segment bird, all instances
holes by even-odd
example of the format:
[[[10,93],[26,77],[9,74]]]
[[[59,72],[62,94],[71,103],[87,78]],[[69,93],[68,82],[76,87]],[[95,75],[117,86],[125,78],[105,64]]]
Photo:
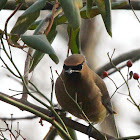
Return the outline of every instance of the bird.
[[[57,100],[59,104],[64,110],[81,119],[86,120],[86,118],[87,117],[91,123],[96,124],[103,121],[105,117],[109,114],[115,114],[115,111],[113,111],[108,91],[106,86],[103,80],[92,70],[87,65],[85,57],[81,54],[72,54],[65,59],[62,72],[61,73],[58,77],[55,84],[55,92]],[[86,116],[86,117],[82,114],[81,110],[82,109]],[[77,104],[80,106],[80,110]]]

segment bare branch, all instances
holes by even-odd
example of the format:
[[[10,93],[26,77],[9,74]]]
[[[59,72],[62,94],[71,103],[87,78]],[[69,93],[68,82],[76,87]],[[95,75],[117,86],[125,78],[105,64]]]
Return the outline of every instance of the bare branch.
[[[119,63],[120,64],[125,61],[131,59],[132,62],[134,62],[140,59],[140,54],[139,56],[140,52],[140,49],[136,49],[138,50],[131,51],[121,55],[116,58],[112,60],[112,62],[116,67]],[[107,71],[113,68],[114,68],[110,62],[106,64],[95,72],[100,76],[101,76],[103,71]],[[121,65],[121,68],[125,67],[126,65],[125,63],[122,67]],[[117,71],[115,70],[114,70],[113,73]]]
[[[14,117],[10,118],[5,118],[7,117],[0,118],[0,119],[4,121],[4,120],[7,121],[11,121],[24,120],[29,120],[34,119],[39,117],[35,116],[32,115],[32,116],[23,117],[15,118]]]
[[[45,139],[50,140],[55,140],[53,139],[57,136],[57,132],[56,128],[55,128],[52,126],[51,126],[49,131],[43,139],[43,140],[47,140]]]
[[[31,55],[33,51],[33,49],[31,48],[29,48],[26,59],[25,63],[24,74],[23,78],[27,87],[23,86],[23,90],[22,99],[23,99],[27,100],[28,94],[28,92],[26,88],[28,88],[28,78],[30,63],[31,59]]]

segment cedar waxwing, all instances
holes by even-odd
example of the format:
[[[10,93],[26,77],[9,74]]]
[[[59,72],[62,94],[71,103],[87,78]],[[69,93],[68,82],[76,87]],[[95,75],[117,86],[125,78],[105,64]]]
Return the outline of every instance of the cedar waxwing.
[[[94,123],[98,123],[102,121],[106,117],[107,113],[113,114],[114,112],[111,107],[110,98],[105,84],[103,80],[93,71],[88,67],[85,61],[85,57],[83,55],[79,54],[74,54],[68,57],[67,57],[64,63],[62,72],[56,81],[55,88],[56,97],[58,101],[58,102],[63,109],[67,111],[73,115],[77,117],[85,120],[85,119],[80,110],[68,95],[69,94],[80,106],[90,121]]]

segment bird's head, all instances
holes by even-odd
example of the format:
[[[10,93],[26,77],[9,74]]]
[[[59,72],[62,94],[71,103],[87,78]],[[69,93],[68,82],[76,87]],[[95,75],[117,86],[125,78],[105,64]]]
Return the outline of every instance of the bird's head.
[[[74,74],[78,74],[83,70],[83,66],[85,62],[85,59],[83,55],[79,54],[74,54],[66,58],[66,60],[64,62],[63,69],[65,73],[69,75]]]

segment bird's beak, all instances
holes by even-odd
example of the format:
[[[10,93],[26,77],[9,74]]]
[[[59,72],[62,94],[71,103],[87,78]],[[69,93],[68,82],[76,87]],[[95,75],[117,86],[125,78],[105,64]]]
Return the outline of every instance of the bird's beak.
[[[64,71],[68,74],[76,73],[79,73],[81,71],[76,70],[72,70],[70,67],[69,69]]]
[[[70,67],[69,69],[64,71],[68,74],[72,74],[73,71]]]

